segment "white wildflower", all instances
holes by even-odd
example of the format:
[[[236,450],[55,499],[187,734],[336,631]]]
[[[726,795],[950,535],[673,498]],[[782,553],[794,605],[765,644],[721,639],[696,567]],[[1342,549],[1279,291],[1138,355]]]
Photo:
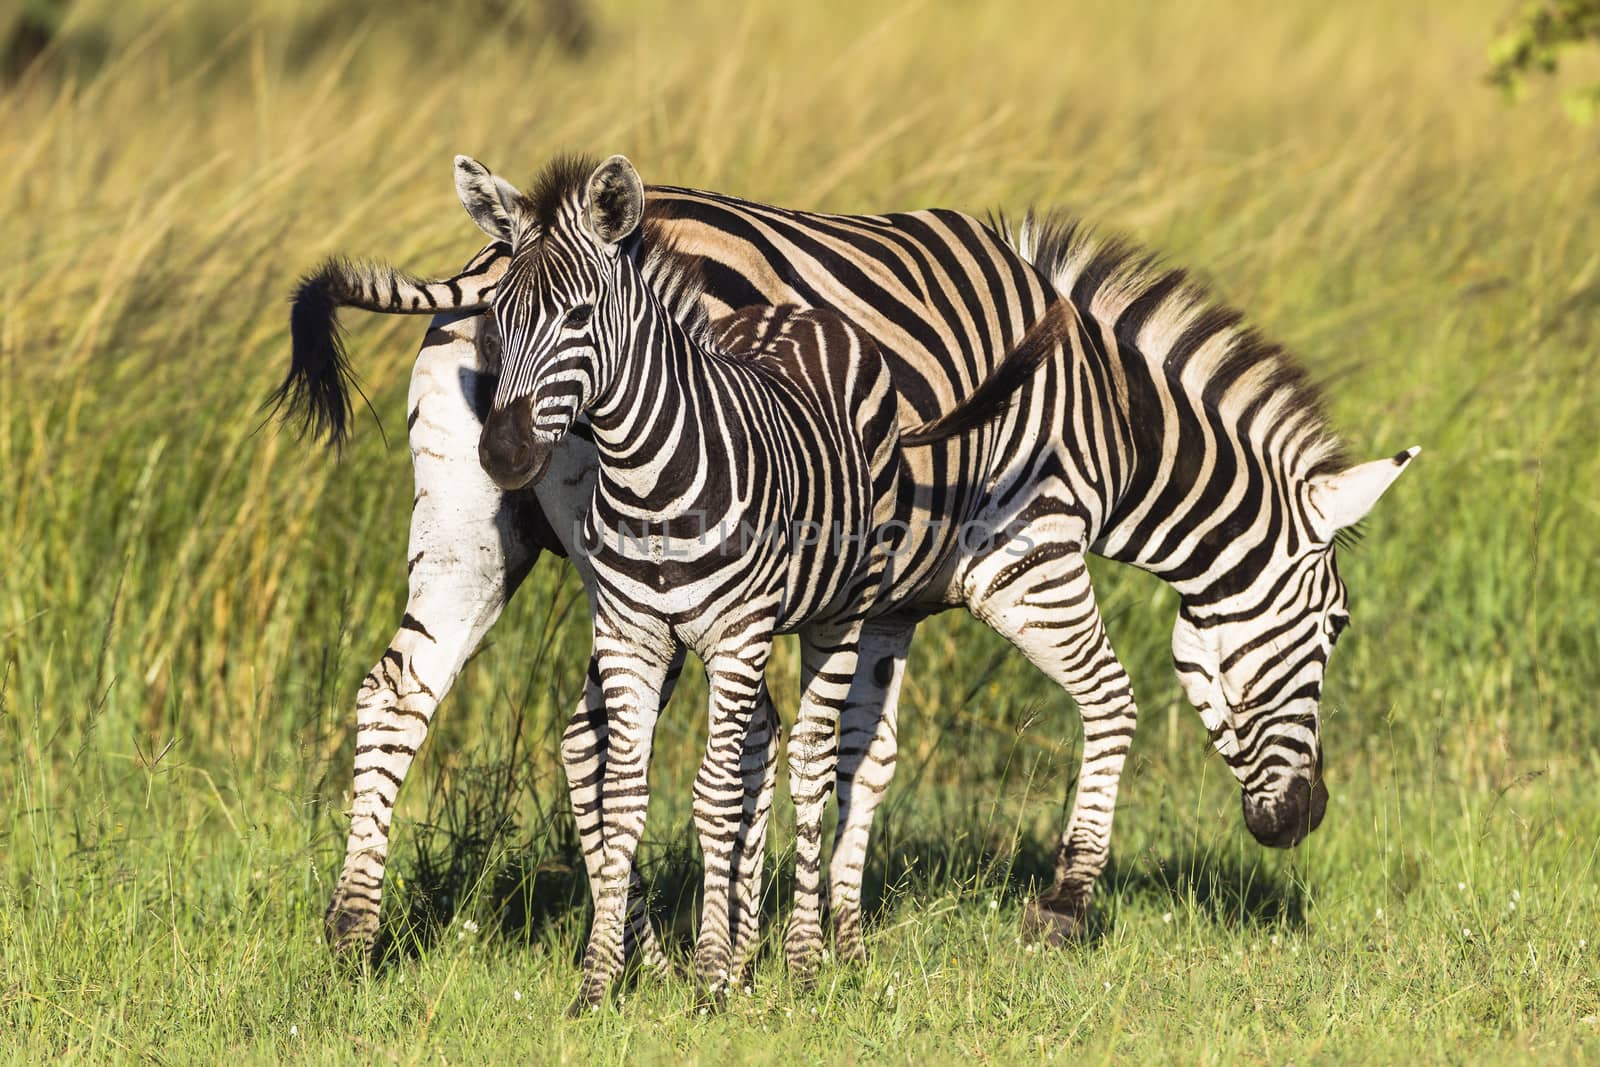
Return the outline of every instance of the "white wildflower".
[[[885,994],[886,998],[893,998],[895,991],[894,986],[891,984],[886,987]]]
[[[476,935],[479,931],[480,927],[475,921],[469,918],[463,921],[463,929],[466,933]]]
[[[1470,928],[1463,928],[1462,933],[1463,937],[1467,939],[1471,939],[1473,935]]]
[[[1112,983],[1109,981],[1105,981],[1103,984],[1105,990],[1109,992],[1112,988]]]
[[[1458,882],[1458,891],[1465,891],[1467,887],[1465,882]]]
[[[1162,918],[1163,924],[1171,924],[1173,920],[1173,913],[1169,911],[1163,914]]]
[[[289,1031],[289,1036],[292,1038],[298,1036],[298,1029],[297,1025],[292,1024]]]
[[[522,998],[520,991],[514,990],[512,994],[512,997],[514,1001],[520,1002]]]
[[[996,911],[999,907],[999,903],[998,899],[991,899],[988,906],[990,911]]]
[[[1376,918],[1381,919],[1384,917],[1384,909],[1380,907],[1376,909],[1375,916]]]

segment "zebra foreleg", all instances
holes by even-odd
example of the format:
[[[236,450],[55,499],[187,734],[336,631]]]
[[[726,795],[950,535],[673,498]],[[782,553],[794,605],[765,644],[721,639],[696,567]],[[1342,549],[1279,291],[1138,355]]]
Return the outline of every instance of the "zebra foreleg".
[[[602,787],[606,765],[607,729],[605,699],[596,658],[591,656],[586,687],[565,729],[561,745],[561,755],[580,844],[592,893],[597,901],[604,860],[605,842],[602,805]],[[651,970],[663,975],[671,968],[649,921],[642,881],[636,869],[630,873],[625,956],[637,950]],[[685,660],[681,652],[671,662],[662,690],[661,700],[664,705],[669,699]]]
[[[707,992],[720,1001],[742,960],[736,959],[737,929],[752,894],[759,902],[760,872],[755,862],[763,851],[771,795],[766,789],[769,755],[775,747],[769,734],[774,718],[764,676],[772,645],[771,619],[756,617],[737,637],[736,647],[713,654],[706,662],[710,698],[709,711],[710,728],[705,755],[694,785],[694,814],[705,867],[702,919],[695,954],[695,973]],[[753,895],[741,879],[755,882]]]
[[[973,612],[1027,656],[1030,661],[1070,694],[1078,706],[1084,729],[1084,745],[1073,810],[1059,844],[1053,885],[1024,909],[1024,934],[1054,945],[1079,937],[1086,929],[1094,887],[1108,860],[1118,783],[1135,729],[1136,709],[1130,681],[1107,639],[1082,551],[1061,552],[1062,543],[1072,543],[1059,530],[1030,526],[1005,547],[984,557],[967,574],[965,582]]]
[[[604,851],[595,885],[595,914],[583,961],[583,978],[578,996],[569,1009],[569,1016],[598,1007],[624,967],[629,901],[637,847],[644,828],[648,802],[648,769],[653,737],[671,664],[682,656],[676,647],[658,655],[635,635],[609,635],[597,629],[595,647],[598,684],[605,695],[607,729],[601,793]]]
[[[836,778],[838,824],[830,868],[830,908],[836,951],[841,961],[864,962],[866,957],[861,922],[862,885],[872,820],[894,774],[897,755],[897,707],[906,660],[916,623],[886,618],[869,621],[862,631],[859,656],[846,707],[840,717],[838,759]]]

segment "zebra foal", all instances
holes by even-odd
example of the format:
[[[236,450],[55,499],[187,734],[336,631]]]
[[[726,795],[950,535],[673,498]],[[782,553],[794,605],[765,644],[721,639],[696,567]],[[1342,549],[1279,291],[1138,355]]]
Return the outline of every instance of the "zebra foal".
[[[668,243],[643,245],[644,185],[628,160],[618,155],[599,165],[564,158],[547,169],[532,197],[512,196],[479,163],[457,157],[457,190],[474,221],[512,250],[491,305],[483,343],[499,366],[499,382],[478,446],[483,468],[504,491],[540,481],[556,448],[584,414],[599,455],[598,478],[582,532],[594,578],[591,598],[595,676],[606,707],[607,747],[600,791],[603,829],[594,918],[576,1010],[597,1004],[622,968],[631,871],[646,816],[650,746],[669,675],[687,648],[704,661],[710,689],[710,736],[694,790],[695,819],[705,859],[706,893],[694,964],[700,980],[719,994],[753,946],[754,909],[733,912],[739,857],[762,854],[776,750],[764,680],[775,634],[797,632],[802,647],[803,695],[793,734],[791,780],[797,811],[799,916],[818,911],[822,808],[834,775],[833,738],[857,668],[863,626],[886,587],[902,465],[899,449],[953,437],[997,414],[1035,362],[1024,345],[960,406],[936,421],[903,433],[888,367],[869,335],[835,312],[782,306],[746,308],[712,324],[702,311],[691,263],[673,264]],[[592,762],[567,766],[574,781],[594,774]],[[667,265],[650,264],[648,284],[640,260],[664,257]]]

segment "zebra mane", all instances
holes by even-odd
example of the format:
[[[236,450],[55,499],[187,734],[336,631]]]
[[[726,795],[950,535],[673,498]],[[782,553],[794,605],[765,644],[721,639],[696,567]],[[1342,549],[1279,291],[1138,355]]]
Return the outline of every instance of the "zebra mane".
[[[1102,236],[1079,220],[1061,212],[1039,214],[1030,209],[1015,229],[1001,213],[991,215],[991,224],[1017,253],[1034,264],[1085,317],[1116,332],[1119,347],[1140,351],[1157,377],[1166,376],[1165,357],[1179,339],[1195,344],[1184,375],[1197,371],[1205,382],[1230,383],[1220,394],[1196,397],[1209,408],[1236,417],[1251,413],[1257,426],[1273,428],[1292,423],[1292,431],[1273,435],[1286,444],[1283,458],[1294,474],[1304,478],[1346,467],[1347,451],[1328,418],[1320,389],[1297,359],[1244,322],[1243,313],[1227,305],[1183,270],[1166,266],[1159,257],[1121,238]],[[1124,335],[1124,314],[1137,307],[1137,335]]]
[[[531,220],[539,230],[548,230],[554,223],[561,209],[571,196],[581,198],[586,183],[601,162],[593,156],[576,153],[562,153],[551,159],[530,184],[520,204],[524,218]]]
[[[701,257],[682,252],[675,241],[665,233],[662,223],[651,218],[647,207],[634,256],[641,275],[670,317],[684,329],[692,342],[703,348],[711,345],[714,334],[710,317],[702,301],[706,285],[705,267]]]
[[[704,346],[712,341],[711,321],[700,300],[706,288],[704,266],[700,257],[682,252],[658,220],[652,218],[647,202],[644,218],[635,237],[625,247],[645,281],[672,319],[679,324],[696,344]],[[552,228],[562,208],[575,197],[581,199],[585,185],[600,163],[595,157],[582,154],[561,154],[552,159],[537,176],[519,205],[525,218],[531,219],[539,232]]]

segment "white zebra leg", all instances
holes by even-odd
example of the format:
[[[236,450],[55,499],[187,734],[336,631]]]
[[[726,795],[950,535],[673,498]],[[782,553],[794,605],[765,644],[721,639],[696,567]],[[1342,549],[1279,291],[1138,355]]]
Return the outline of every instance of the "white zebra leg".
[[[733,928],[732,972],[748,983],[760,937],[767,832],[774,795],[781,725],[768,689],[763,684],[760,703],[747,738],[741,770],[745,788],[743,847],[736,856],[736,867],[733,877],[735,889],[735,912],[730,923]]]
[[[605,843],[602,806],[602,784],[604,779],[607,736],[605,697],[599,682],[598,661],[591,656],[584,694],[580,698],[565,729],[560,749],[574,817],[592,894],[597,899],[601,882]],[[667,974],[671,968],[649,921],[642,881],[636,870],[631,873],[625,955],[638,951],[648,967],[659,974]],[[681,652],[673,660],[662,688],[662,705],[668,701],[684,663]]]
[[[796,818],[796,860],[793,909],[785,932],[785,951],[790,971],[803,982],[814,973],[823,947],[821,920],[821,840],[824,809],[835,779],[839,718],[848,700],[851,683],[857,669],[860,621],[849,626],[809,628],[801,631],[802,696],[788,747],[791,795]]]
[[[987,555],[964,579],[973,612],[1025,654],[1030,661],[1074,697],[1084,726],[1084,747],[1072,814],[1060,841],[1054,881],[1024,912],[1024,932],[1031,937],[1058,945],[1085,931],[1094,887],[1108,860],[1118,783],[1134,732],[1137,712],[1131,684],[1105,633],[1082,552],[1061,553],[1062,532],[1041,524],[1021,532],[1009,548]]]
[[[637,847],[643,832],[648,804],[648,764],[666,678],[678,649],[657,650],[633,633],[612,634],[597,627],[595,650],[599,685],[604,693],[607,712],[606,756],[601,789],[604,851],[595,888],[596,908],[583,962],[583,981],[568,1014],[578,1014],[598,1006],[624,968],[629,895]]]
[[[841,960],[864,962],[866,957],[861,921],[862,884],[873,817],[892,780],[897,760],[897,708],[906,661],[916,623],[891,617],[868,621],[860,639],[860,655],[846,706],[840,718],[838,764],[836,777],[838,825],[830,867],[830,908],[836,951]]]
[[[765,672],[772,648],[772,618],[756,618],[706,662],[709,690],[709,733],[704,757],[694,785],[694,813],[705,869],[701,927],[696,945],[695,968],[697,977],[709,995],[720,999],[733,979],[735,967],[735,899],[745,900],[746,892],[737,882],[750,847],[747,837],[758,833],[764,846],[765,814],[760,811],[768,740],[763,736],[769,725],[764,710],[771,707],[765,684]],[[763,762],[761,767],[752,766],[751,753]],[[755,873],[756,891],[759,896],[759,873]],[[752,779],[757,793],[750,796]]]
[[[472,340],[473,320],[441,316],[433,322],[413,371],[408,409],[416,491],[408,550],[409,598],[398,632],[363,683],[357,701],[357,729],[351,821],[344,864],[325,917],[325,933],[336,950],[367,952],[376,937],[391,822],[398,793],[435,713],[462,665],[475,649],[537,557],[540,548],[527,536],[531,497],[502,494],[479,469],[476,455],[477,419],[473,409],[477,356]]]

